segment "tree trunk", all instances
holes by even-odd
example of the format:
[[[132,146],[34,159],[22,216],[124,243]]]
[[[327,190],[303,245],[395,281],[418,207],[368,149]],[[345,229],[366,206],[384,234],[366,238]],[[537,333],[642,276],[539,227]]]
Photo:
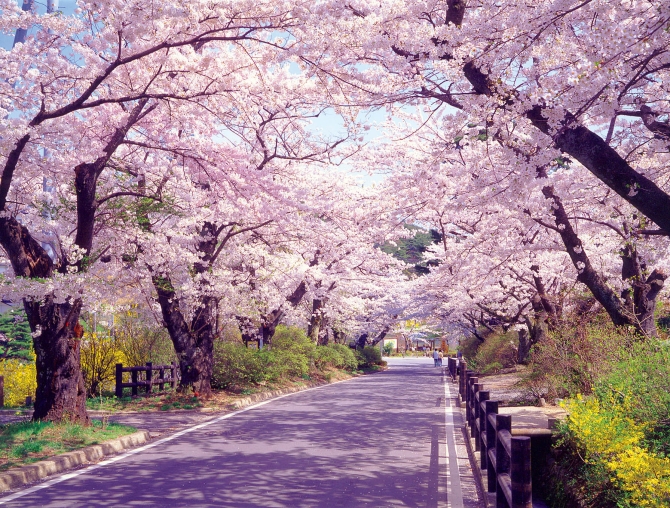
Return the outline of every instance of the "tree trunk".
[[[33,341],[36,354],[37,387],[34,407],[33,420],[60,421],[76,422],[88,425],[90,421],[86,411],[86,394],[84,381],[80,366],[80,348],[81,328],[78,323],[82,302],[79,298],[72,303],[55,303],[52,295],[48,295],[42,302],[23,301],[31,329],[35,335]]]
[[[211,380],[213,361],[214,327],[215,319],[215,299],[211,297],[203,297],[199,307],[196,311],[190,328],[180,308],[179,301],[169,279],[155,276],[153,282],[156,290],[164,321],[173,343],[179,361],[181,376],[179,391],[186,391],[191,389],[206,397],[211,395]]]
[[[657,297],[667,276],[663,271],[655,270],[647,278],[645,273],[646,267],[638,254],[634,244],[628,242],[622,251],[622,279],[631,281],[632,289],[623,293],[622,297],[628,306],[633,308],[637,329],[647,337],[657,337],[657,330],[654,316]]]
[[[530,349],[530,343],[528,331],[524,329],[520,329],[518,333],[519,346],[518,350],[517,361],[520,364],[524,364],[527,360],[529,355]]]
[[[313,342],[317,344],[319,340],[319,335],[323,318],[323,314],[324,300],[320,299],[314,299],[313,301],[312,312],[308,329],[308,335]]]

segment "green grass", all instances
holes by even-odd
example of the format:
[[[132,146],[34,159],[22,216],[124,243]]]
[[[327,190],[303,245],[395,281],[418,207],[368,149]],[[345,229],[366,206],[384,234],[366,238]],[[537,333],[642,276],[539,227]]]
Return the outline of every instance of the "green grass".
[[[134,428],[113,423],[104,424],[99,421],[93,421],[91,425],[87,427],[77,424],[56,424],[49,422],[25,422],[9,424],[0,426],[0,471],[38,461],[52,456],[99,443],[135,432]]]

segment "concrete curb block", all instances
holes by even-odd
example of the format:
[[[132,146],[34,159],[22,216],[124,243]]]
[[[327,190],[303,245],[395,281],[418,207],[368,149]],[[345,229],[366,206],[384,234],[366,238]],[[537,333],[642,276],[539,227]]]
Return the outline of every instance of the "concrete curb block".
[[[229,405],[229,409],[240,409],[247,406],[284,395],[292,393],[296,393],[308,389],[331,384],[347,380],[352,378],[341,380],[317,382],[312,382],[302,386],[291,387],[283,389],[270,391],[251,395],[247,397],[239,399]]]
[[[146,443],[150,438],[149,431],[141,430],[132,434],[120,437],[97,445],[93,445],[77,450],[59,455],[52,458],[5,472],[0,474],[0,492],[18,488],[38,481],[48,476],[66,471],[91,462],[96,462],[108,456],[117,454],[126,450]]]

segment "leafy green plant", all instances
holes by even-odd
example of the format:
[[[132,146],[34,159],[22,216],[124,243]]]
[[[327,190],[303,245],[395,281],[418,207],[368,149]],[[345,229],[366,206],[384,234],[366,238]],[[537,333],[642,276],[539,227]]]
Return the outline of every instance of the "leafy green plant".
[[[28,362],[33,361],[32,342],[31,332],[24,309],[13,309],[0,315],[0,356],[9,359],[16,359]]]
[[[358,362],[354,350],[345,345],[339,344],[329,344],[325,347],[331,348],[339,353],[342,359],[342,367],[347,370],[352,371],[356,370],[358,367]]]

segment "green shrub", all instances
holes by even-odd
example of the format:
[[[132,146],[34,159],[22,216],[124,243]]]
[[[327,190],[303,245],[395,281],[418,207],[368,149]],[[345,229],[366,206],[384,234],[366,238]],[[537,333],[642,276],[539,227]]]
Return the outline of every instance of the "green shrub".
[[[276,329],[275,333],[272,339],[271,349],[275,351],[292,351],[303,355],[312,361],[315,357],[317,347],[301,328],[290,326],[279,325]]]
[[[257,350],[249,349],[241,344],[219,342],[215,343],[214,352],[214,361],[212,377],[212,386],[215,388],[224,389],[230,386],[238,385],[243,386],[251,383],[256,384],[265,381],[268,375],[268,369],[266,363],[268,359],[259,354]]]
[[[622,328],[616,328],[607,320],[607,316],[598,316],[592,323],[565,326],[550,333],[542,343],[535,344],[531,349],[529,368],[523,380],[535,396],[543,396],[549,399],[570,397],[580,393],[584,395],[591,394],[598,379],[602,378],[615,369],[617,363],[629,357],[631,348],[637,339]]]
[[[315,349],[315,356],[314,361],[317,368],[322,369],[330,367],[336,367],[334,368],[342,367],[344,362],[342,357],[337,350],[326,346],[317,346]]]
[[[518,335],[516,331],[508,331],[507,333],[495,334],[488,336],[484,342],[480,344],[476,351],[475,356],[469,361],[468,366],[473,368],[483,373],[484,371],[493,372],[500,369],[512,367],[516,365],[518,346]]]
[[[628,415],[637,423],[646,425],[645,444],[655,452],[670,457],[670,345],[656,342],[635,344],[630,350],[629,357],[615,364],[609,373],[597,381],[594,390],[595,396],[603,403],[614,397],[624,398],[629,402]]]
[[[370,346],[365,346],[362,350],[357,348],[356,352],[356,356],[358,361],[358,368],[368,368],[374,365],[382,365],[382,361],[381,352],[378,347],[369,345]]]
[[[266,367],[268,374],[268,381],[275,381],[295,377],[303,377],[308,375],[309,371],[310,360],[304,355],[296,351],[276,350],[267,351],[265,349],[260,352],[267,361]]]
[[[345,345],[339,344],[329,344],[325,347],[331,348],[338,352],[342,359],[342,368],[351,371],[355,371],[358,367],[358,361],[354,350]]]

